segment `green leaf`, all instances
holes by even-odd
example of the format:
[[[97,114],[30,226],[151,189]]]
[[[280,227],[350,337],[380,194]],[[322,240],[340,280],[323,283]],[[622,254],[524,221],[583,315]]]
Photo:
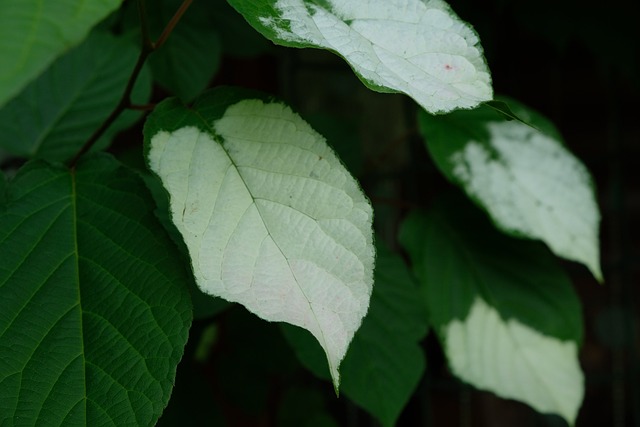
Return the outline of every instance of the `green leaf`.
[[[0,146],[15,155],[27,157],[40,157],[52,161],[63,161],[71,158],[107,117],[119,102],[137,58],[139,49],[128,39],[115,37],[107,33],[93,32],[82,44],[59,59],[43,74],[29,85],[0,111]],[[94,149],[99,149],[107,146],[114,135],[132,124],[141,116],[140,112],[126,111],[110,128]],[[145,68],[139,77],[132,96],[135,103],[147,103],[151,90],[150,72]]]
[[[321,136],[286,106],[257,94],[222,87],[204,94],[190,109],[173,99],[160,103],[145,125],[145,141],[150,169],[160,177],[169,194],[172,219],[188,247],[197,284],[205,292],[243,305],[262,318],[271,321],[284,321],[310,330],[325,349],[336,389],[339,383],[338,366],[368,307],[373,278],[372,209],[366,197]]]
[[[7,186],[5,174],[0,169],[0,208],[5,204],[6,200],[6,190]]]
[[[336,152],[349,171],[355,176],[361,175],[364,168],[364,161],[362,152],[362,148],[359,143],[359,137],[357,127],[355,123],[327,114],[317,113],[304,116],[315,129],[326,137],[328,142]]]
[[[243,14],[249,23],[266,37],[279,45],[295,47],[312,47],[331,50],[345,59],[365,85],[376,91],[406,93],[430,113],[441,113],[460,108],[473,108],[481,102],[492,99],[491,77],[478,36],[470,26],[459,19],[444,0],[402,0],[391,4],[386,0],[269,0],[265,1],[245,0],[229,0],[230,4]]]
[[[574,422],[584,394],[584,382],[578,359],[578,347],[582,339],[582,327],[580,303],[568,279],[542,243],[514,239],[498,232],[466,200],[449,201],[437,205],[428,213],[412,212],[402,225],[400,239],[410,256],[417,276],[420,280],[432,323],[439,335],[452,372],[462,380],[503,397],[523,401],[542,413],[555,413],[564,417],[570,424]]]
[[[139,179],[108,156],[100,155],[82,161],[75,172],[39,161],[28,162],[9,184],[6,207],[0,212],[0,318],[0,419],[2,424],[34,425],[45,420],[47,425],[153,425],[170,397],[177,364],[181,358],[191,320],[191,309],[187,291],[183,284],[187,278],[170,241],[153,215],[153,202]]]
[[[219,0],[217,1],[201,3],[209,8],[209,20],[218,32],[222,43],[222,47],[225,55],[240,57],[251,57],[266,54],[273,48],[273,44],[268,41],[259,33],[250,26],[236,10],[232,8],[226,0]]]
[[[516,236],[543,240],[556,255],[585,264],[600,281],[602,277],[599,260],[599,227],[600,217],[591,177],[585,166],[565,148],[558,132],[547,119],[511,100],[508,104],[518,117],[532,124],[535,128],[516,120],[506,120],[502,114],[487,106],[483,106],[471,111],[458,111],[446,116],[432,116],[424,112],[419,113],[419,125],[430,153],[440,169],[451,181],[462,187],[473,200],[486,210],[496,225],[502,230]]]
[[[85,38],[91,28],[110,13],[119,7],[121,0],[79,0],[57,1],[25,0],[16,1],[10,0],[0,0],[0,107],[49,66],[56,57]]]
[[[190,101],[207,87],[210,81],[219,67],[221,56],[221,45],[216,29],[206,17],[198,14],[202,7],[189,9],[175,28],[164,45],[150,56],[149,63],[155,80],[163,87],[179,97],[184,101]],[[164,28],[181,5],[182,1],[173,0],[156,3],[150,12],[151,27],[156,29],[157,35]]]
[[[418,343],[427,333],[426,312],[416,285],[402,260],[388,249],[379,245],[374,287],[369,312],[355,336],[341,367],[342,377],[342,389],[349,398],[375,416],[386,426],[393,426],[413,393],[424,371],[424,355]],[[284,327],[285,336],[292,345],[303,364],[319,377],[328,378],[328,374],[321,351],[306,332],[298,328]]]

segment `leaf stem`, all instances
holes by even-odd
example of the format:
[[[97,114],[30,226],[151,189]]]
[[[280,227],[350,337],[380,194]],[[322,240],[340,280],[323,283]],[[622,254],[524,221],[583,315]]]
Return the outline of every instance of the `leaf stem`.
[[[165,27],[158,39],[154,42],[150,39],[149,27],[147,17],[145,0],[138,0],[138,9],[140,17],[141,35],[141,50],[139,55],[120,100],[116,106],[100,126],[89,138],[70,161],[69,165],[73,170],[81,156],[88,152],[125,109],[131,108],[145,110],[149,109],[152,104],[141,106],[133,105],[131,101],[131,96],[134,86],[148,56],[164,44],[175,27],[191,4],[193,0],[183,0],[183,2],[174,15]]]
[[[160,36],[152,46],[154,50],[160,48],[165,42],[179,21],[183,15],[187,10],[191,4],[193,0],[184,0],[183,2],[167,25],[166,26]]]

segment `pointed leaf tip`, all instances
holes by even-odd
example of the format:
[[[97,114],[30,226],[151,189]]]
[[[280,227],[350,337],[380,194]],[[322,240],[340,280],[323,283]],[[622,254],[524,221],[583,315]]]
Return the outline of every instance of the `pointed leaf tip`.
[[[227,92],[218,90],[196,102],[195,111],[174,104],[172,112],[164,115],[161,109],[146,128],[149,167],[161,178],[170,195],[172,219],[188,246],[197,283],[204,292],[237,302],[265,320],[287,322],[311,331],[326,353],[335,388],[339,386],[338,367],[356,330],[367,311],[372,288],[374,257],[372,230],[372,208],[356,182],[349,174],[322,137],[285,105],[256,99],[236,99]]]
[[[445,117],[431,116],[421,111],[419,118],[420,127],[427,146],[438,166],[449,179],[463,188],[469,196],[485,209],[499,228],[512,235],[543,240],[556,255],[585,264],[598,280],[602,280],[599,249],[599,233],[600,215],[592,179],[585,165],[565,147],[559,133],[549,121],[533,111],[510,99],[508,106],[521,118],[535,127],[518,120],[506,120],[504,116],[486,105],[471,111],[457,111]]]

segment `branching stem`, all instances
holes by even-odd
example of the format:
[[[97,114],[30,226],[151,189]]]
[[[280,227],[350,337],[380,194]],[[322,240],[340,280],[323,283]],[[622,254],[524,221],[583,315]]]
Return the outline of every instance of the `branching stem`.
[[[131,93],[139,75],[148,56],[164,44],[172,32],[179,21],[191,4],[193,0],[184,0],[174,15],[165,27],[158,39],[154,42],[150,39],[149,27],[147,17],[145,0],[138,0],[138,6],[142,38],[141,43],[141,50],[136,63],[132,71],[127,84],[120,100],[116,106],[104,121],[88,139],[71,160],[68,165],[73,169],[76,165],[81,156],[88,152],[125,109],[147,110],[154,107],[151,105],[133,105],[131,101]]]

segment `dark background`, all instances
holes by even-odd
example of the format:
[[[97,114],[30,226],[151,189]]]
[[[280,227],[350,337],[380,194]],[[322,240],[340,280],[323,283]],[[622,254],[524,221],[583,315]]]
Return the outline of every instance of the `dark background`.
[[[640,399],[638,313],[638,286],[640,282],[640,136],[639,98],[640,94],[640,19],[632,2],[614,1],[593,3],[543,0],[522,2],[451,0],[450,5],[463,19],[471,23],[479,33],[492,74],[495,94],[511,96],[544,114],[554,122],[564,136],[567,146],[584,162],[594,177],[602,216],[601,245],[605,284],[598,284],[586,269],[578,264],[563,262],[584,305],[585,337],[579,358],[586,377],[586,396],[576,426],[640,426]],[[212,85],[229,84],[259,89],[282,97],[334,143],[341,156],[363,184],[376,209],[377,229],[392,245],[398,223],[413,204],[428,205],[431,198],[451,189],[432,164],[415,127],[416,106],[405,96],[373,93],[364,87],[341,60],[328,52],[270,47],[260,55],[226,56]],[[540,415],[521,403],[504,400],[460,383],[447,372],[446,365],[433,335],[423,342],[428,357],[428,372],[398,423],[404,426],[561,426],[566,424],[557,417]],[[248,390],[235,397],[221,397],[230,391],[219,391],[228,421],[238,425],[271,425],[275,415],[256,409],[255,414],[234,405],[261,391]],[[378,425],[363,412],[342,400],[329,406],[339,425],[361,426]],[[214,388],[226,356],[215,349],[207,369]],[[352,134],[360,143],[355,150],[338,142]],[[265,337],[274,333],[272,327],[247,320],[254,327],[265,327]],[[267,393],[273,408],[283,397]],[[201,333],[207,322],[196,322],[193,334]],[[320,388],[332,393],[329,383],[318,383]],[[222,327],[233,322],[224,317],[220,320]],[[242,314],[224,315],[235,319]]]

